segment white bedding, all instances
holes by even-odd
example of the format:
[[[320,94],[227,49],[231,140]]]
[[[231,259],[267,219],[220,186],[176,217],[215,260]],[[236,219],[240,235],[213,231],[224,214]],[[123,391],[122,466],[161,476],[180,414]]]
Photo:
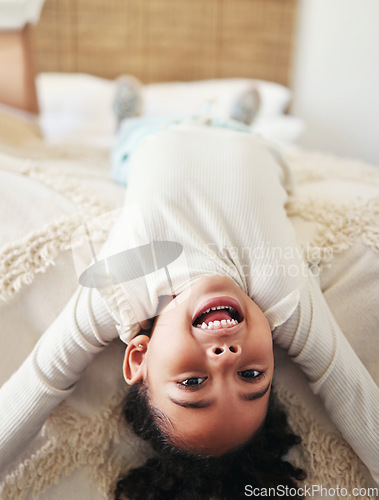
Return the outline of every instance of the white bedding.
[[[83,146],[68,142],[73,131],[68,121],[57,122],[54,133],[47,119],[41,128],[60,138],[54,146],[44,143],[33,124],[0,113],[0,262],[1,270],[0,293],[0,331],[2,347],[0,354],[0,382],[4,382],[26,357],[41,334],[63,307],[78,284],[70,249],[72,231],[84,220],[121,205],[124,189],[109,179],[109,147],[114,139],[114,123],[107,121],[107,134],[96,120],[96,110],[82,102],[83,117],[91,116],[92,128],[82,129]],[[321,283],[327,299],[341,326],[375,380],[379,381],[378,344],[374,329],[378,323],[377,303],[379,276],[379,172],[369,166],[325,155],[294,150],[287,155],[297,180],[297,189],[287,208],[302,242],[313,251],[308,254],[311,262],[321,269]],[[35,495],[39,500],[82,499],[102,500],[109,495],[119,472],[124,471],[148,453],[120,422],[120,403],[126,388],[121,374],[122,342],[115,342],[89,366],[72,396],[53,412],[40,435],[17,461],[3,472],[1,498],[24,499]],[[372,485],[366,469],[330,422],[317,397],[312,394],[303,376],[282,351],[277,350],[277,385],[280,398],[287,407],[294,430],[303,438],[302,452],[296,457],[308,471],[307,484],[321,484],[326,487],[344,486],[348,489]],[[351,314],[357,312],[362,301],[368,309],[372,308],[373,328],[362,338],[349,331],[347,306]],[[352,301],[347,305],[340,293],[339,285],[346,272],[355,268],[359,270],[349,278],[356,291],[356,312]],[[106,238],[106,229],[98,238]],[[95,140],[97,148],[88,147]]]
[[[144,85],[141,89],[143,101],[142,112],[144,116],[163,116],[203,114],[211,102],[211,114],[219,118],[229,118],[233,103],[245,92],[252,88],[258,89],[260,97],[259,108],[251,127],[253,131],[275,141],[294,142],[306,128],[302,119],[284,113],[291,102],[291,90],[279,84],[260,80],[238,79],[224,79],[193,82],[175,82]],[[41,111],[39,120],[44,139],[51,143],[78,142],[96,147],[109,147],[113,145],[117,123],[115,117],[111,110],[117,82],[84,74],[69,74],[43,73],[37,77],[37,89]]]

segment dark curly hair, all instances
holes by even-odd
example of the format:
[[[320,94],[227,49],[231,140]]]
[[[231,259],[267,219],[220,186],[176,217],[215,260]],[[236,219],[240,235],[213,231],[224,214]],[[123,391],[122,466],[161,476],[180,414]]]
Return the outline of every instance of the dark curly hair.
[[[131,470],[126,476],[119,478],[115,492],[115,500],[209,500],[213,498],[219,500],[232,500],[246,498],[245,487],[260,488],[297,488],[296,480],[304,479],[305,475],[303,470],[295,467],[283,458],[291,447],[300,443],[300,438],[293,433],[288,424],[286,415],[272,390],[270,397],[266,419],[260,431],[242,446],[221,456],[205,456],[190,452],[174,445],[165,431],[165,417],[149,403],[146,386],[140,383],[131,387],[126,398],[123,411],[124,417],[138,436],[150,443],[156,454],[155,458],[151,458],[142,466]],[[290,498],[300,498],[295,495]]]

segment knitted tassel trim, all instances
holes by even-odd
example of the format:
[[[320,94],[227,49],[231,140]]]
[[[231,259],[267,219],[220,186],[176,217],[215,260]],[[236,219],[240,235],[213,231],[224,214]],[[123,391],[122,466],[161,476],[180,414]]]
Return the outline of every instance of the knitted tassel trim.
[[[91,418],[81,416],[65,403],[60,404],[47,420],[42,433],[47,439],[46,443],[34,454],[23,462],[11,473],[7,475],[0,487],[0,498],[18,500],[24,497],[25,492],[31,493],[33,498],[37,498],[43,492],[53,485],[58,483],[61,477],[70,475],[77,468],[89,466],[98,489],[107,497],[115,486],[118,476],[122,470],[122,462],[121,455],[114,452],[112,448],[120,439],[120,424],[121,404],[126,393],[114,395],[110,402]]]
[[[378,169],[362,161],[347,158],[343,158],[329,154],[314,152],[310,152],[306,150],[297,149],[286,153],[285,157],[290,165],[291,171],[295,179],[295,185],[300,184],[309,183],[327,180],[351,181],[369,185],[379,187],[379,174]]]
[[[374,197],[369,200],[350,202],[345,204],[341,202],[325,201],[310,198],[305,201],[296,199],[296,194],[286,203],[286,210],[289,217],[297,216],[306,221],[317,223],[317,233],[312,241],[308,241],[303,251],[307,261],[315,271],[320,270],[332,260],[333,254],[341,253],[359,242],[379,253],[379,197]],[[287,159],[290,163],[297,184],[304,184],[321,181],[339,180],[350,181],[379,188],[379,171],[371,166],[356,160],[344,160],[341,169],[341,159],[332,155],[296,151],[287,155]]]
[[[339,433],[326,432],[316,421],[310,412],[303,404],[298,397],[289,391],[277,381],[276,386],[277,395],[286,410],[289,422],[294,432],[302,438],[301,456],[294,460],[295,465],[306,470],[307,476],[301,485],[321,485],[326,488],[334,488],[338,485],[340,489],[345,488],[350,493],[356,488],[364,488],[367,492],[369,485],[363,471],[362,463],[351,447]],[[360,496],[361,499],[373,500],[372,496]]]
[[[49,267],[53,265],[60,252],[72,249],[71,236],[80,225],[111,209],[98,199],[83,194],[85,190],[82,184],[70,179],[64,175],[42,172],[37,166],[23,169],[22,174],[31,178],[43,184],[66,197],[77,208],[73,214],[65,215],[50,223],[45,225],[42,229],[32,232],[19,240],[6,245],[0,251],[0,300],[7,302],[25,286],[31,284],[37,274],[45,272]],[[98,242],[105,242],[109,228],[99,227],[96,236]]]
[[[339,253],[351,247],[359,241],[379,253],[379,197],[365,202],[350,204],[337,204],[330,202],[322,202],[311,199],[304,201],[294,199],[287,202],[286,209],[289,216],[298,216],[307,221],[315,222],[318,227],[318,233],[314,239],[308,243],[305,255],[309,263],[314,265],[323,264],[331,260],[333,253]],[[320,249],[320,253],[315,252],[314,249]]]

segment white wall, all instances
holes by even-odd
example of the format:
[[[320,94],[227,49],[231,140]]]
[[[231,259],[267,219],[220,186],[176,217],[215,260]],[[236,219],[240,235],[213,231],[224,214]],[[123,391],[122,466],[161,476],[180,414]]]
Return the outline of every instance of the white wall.
[[[330,151],[343,156],[355,157],[379,165],[379,0],[299,0],[298,24],[292,87],[294,91],[294,98],[291,112],[307,121],[307,129],[298,142],[305,146],[323,151]]]

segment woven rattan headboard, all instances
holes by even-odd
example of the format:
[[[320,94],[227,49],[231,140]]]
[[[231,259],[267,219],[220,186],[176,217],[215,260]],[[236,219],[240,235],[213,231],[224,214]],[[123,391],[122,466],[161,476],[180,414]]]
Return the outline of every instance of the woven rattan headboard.
[[[40,21],[34,30],[34,41],[37,67],[38,71],[83,72],[110,78],[127,73],[134,74],[146,83],[150,82],[230,77],[246,77],[266,79],[288,85],[290,76],[292,47],[297,0],[46,0]]]

